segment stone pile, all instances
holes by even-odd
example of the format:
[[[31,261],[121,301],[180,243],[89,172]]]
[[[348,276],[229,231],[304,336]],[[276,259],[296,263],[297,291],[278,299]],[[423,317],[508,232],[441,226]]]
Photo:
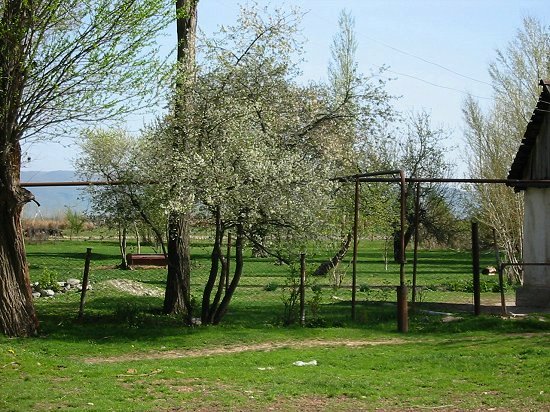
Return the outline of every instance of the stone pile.
[[[75,278],[70,278],[63,282],[57,282],[57,286],[54,291],[54,288],[50,288],[42,287],[39,282],[34,282],[32,285],[32,296],[35,298],[44,298],[53,297],[57,294],[71,292],[82,292],[82,285],[80,280]],[[92,285],[88,283],[87,290],[92,290]]]

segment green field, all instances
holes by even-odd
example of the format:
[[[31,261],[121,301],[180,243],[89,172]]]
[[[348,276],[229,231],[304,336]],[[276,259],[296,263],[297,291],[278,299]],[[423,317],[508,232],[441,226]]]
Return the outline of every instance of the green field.
[[[84,319],[78,322],[79,293],[69,293],[35,301],[42,326],[41,337],[30,339],[0,339],[0,411],[50,410],[131,411],[291,410],[302,411],[331,410],[433,410],[442,411],[489,410],[550,411],[550,316],[539,313],[520,318],[505,318],[489,315],[474,317],[468,312],[455,312],[452,303],[472,303],[469,287],[471,267],[470,253],[450,250],[420,251],[418,284],[425,287],[415,312],[411,311],[409,334],[396,333],[395,286],[398,282],[398,265],[391,264],[386,272],[379,242],[361,242],[358,271],[358,305],[356,321],[350,320],[351,268],[347,260],[342,266],[344,277],[340,289],[327,277],[310,282],[321,286],[317,295],[308,287],[308,327],[283,326],[285,287],[290,270],[269,260],[246,257],[242,283],[221,326],[185,327],[179,317],[161,315],[164,269],[122,271],[114,268],[118,262],[116,242],[58,241],[27,245],[32,281],[37,280],[47,271],[62,279],[82,276],[86,246],[94,249],[90,276],[94,289],[88,293]],[[209,247],[196,241],[193,247],[193,293],[198,299],[208,269]],[[112,279],[125,279],[162,293],[158,296],[140,296],[113,286]],[[308,253],[308,262],[312,268],[328,254],[330,248],[321,248],[319,254]],[[498,303],[500,294],[489,291],[482,294],[482,304]],[[445,302],[444,311],[454,311],[452,316],[424,311]],[[493,253],[483,254],[483,265],[495,264]],[[496,281],[484,279],[485,289],[492,290]],[[294,361],[313,362],[317,365],[295,366]],[[506,297],[514,298],[510,287]],[[407,280],[412,269],[407,264]]]

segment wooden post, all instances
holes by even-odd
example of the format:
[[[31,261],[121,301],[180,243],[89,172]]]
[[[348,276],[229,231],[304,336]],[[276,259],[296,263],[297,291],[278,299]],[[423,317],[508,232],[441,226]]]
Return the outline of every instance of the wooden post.
[[[305,258],[305,254],[301,252],[300,259],[300,322],[301,326],[305,326],[305,283],[306,279]]]
[[[353,239],[353,249],[352,272],[352,311],[351,316],[352,320],[356,320],[356,293],[357,271],[358,240],[358,231],[359,209],[359,177],[356,177],[355,182],[354,214]]]
[[[83,276],[81,295],[80,306],[78,315],[78,319],[81,319],[83,316],[85,301],[86,294],[88,287],[89,270],[90,266],[92,248],[87,248],[85,260],[85,264]]]
[[[472,222],[471,226],[472,248],[473,281],[474,307],[474,315],[479,316],[481,311],[480,292],[480,262],[479,243],[479,239],[478,222]]]

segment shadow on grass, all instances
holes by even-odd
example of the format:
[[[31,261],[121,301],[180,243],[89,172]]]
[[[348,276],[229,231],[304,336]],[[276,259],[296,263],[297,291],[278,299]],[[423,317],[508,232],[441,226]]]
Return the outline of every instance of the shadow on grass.
[[[221,325],[204,327],[186,327],[181,316],[170,316],[162,314],[162,298],[127,296],[114,296],[110,297],[93,297],[85,308],[85,316],[77,321],[78,301],[51,301],[38,307],[42,328],[42,334],[50,340],[69,341],[89,341],[95,344],[108,343],[119,343],[133,341],[160,341],[215,330],[221,335],[235,331],[240,334],[255,336],[277,329],[280,333],[285,331],[300,328],[297,324],[290,326],[283,326],[282,317],[284,309],[282,303],[246,303],[236,302],[231,306]],[[535,317],[517,320],[503,319],[498,316],[487,315],[476,317],[467,313],[458,312],[457,319],[450,322],[443,321],[444,315],[433,315],[418,311],[410,314],[410,324],[408,336],[439,335],[455,338],[454,334],[476,332],[493,332],[497,334],[507,334],[531,332],[550,332],[549,316],[544,323]],[[357,305],[356,320],[351,321],[351,309],[348,301],[320,305],[318,317],[312,319],[308,313],[307,323],[309,327],[362,329],[366,332],[397,334],[395,304],[386,302],[364,302]]]
[[[31,261],[35,259],[70,259],[76,261],[81,261],[84,267],[84,263],[86,254],[84,250],[84,252],[44,252],[35,251],[31,252],[27,252],[27,256]],[[99,253],[92,252],[92,262],[109,260],[111,261],[119,259],[116,255]]]

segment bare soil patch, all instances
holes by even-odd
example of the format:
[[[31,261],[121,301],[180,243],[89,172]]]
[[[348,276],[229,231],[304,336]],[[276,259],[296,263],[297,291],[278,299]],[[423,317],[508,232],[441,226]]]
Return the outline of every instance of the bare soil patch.
[[[271,342],[267,342],[247,345],[238,345],[213,348],[178,350],[157,351],[146,353],[121,355],[112,357],[95,357],[85,359],[85,362],[90,364],[123,362],[132,361],[154,360],[201,357],[256,351],[269,351],[287,348],[294,349],[320,347],[356,347],[403,344],[408,341],[400,339],[374,340],[315,340]]]

